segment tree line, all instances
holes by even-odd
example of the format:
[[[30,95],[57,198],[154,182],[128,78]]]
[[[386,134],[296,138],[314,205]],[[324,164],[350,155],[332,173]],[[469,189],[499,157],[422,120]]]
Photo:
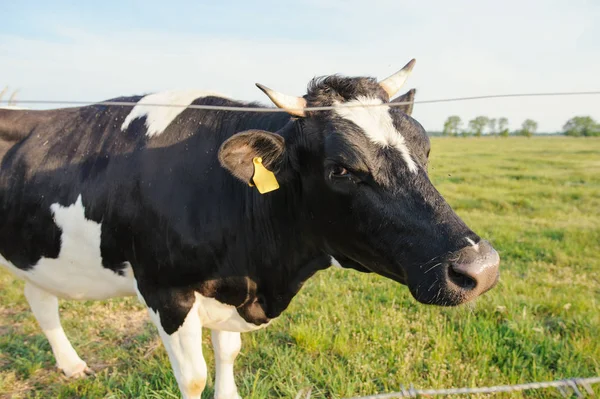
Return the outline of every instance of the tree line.
[[[521,125],[521,128],[511,132],[508,127],[509,123],[507,118],[503,117],[497,118],[489,118],[485,116],[479,116],[469,121],[464,129],[462,119],[456,115],[452,115],[447,118],[444,124],[442,135],[447,136],[472,136],[479,137],[485,134],[504,137],[511,135],[530,137],[536,133],[538,128],[538,123],[531,119],[525,119]],[[589,116],[577,116],[568,120],[563,127],[563,134],[576,137],[589,136],[600,136],[600,124]]]

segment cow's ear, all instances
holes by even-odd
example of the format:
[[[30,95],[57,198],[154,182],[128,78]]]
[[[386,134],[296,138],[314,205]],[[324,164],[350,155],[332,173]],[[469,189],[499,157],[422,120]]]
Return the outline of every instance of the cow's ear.
[[[414,100],[416,93],[416,89],[413,88],[404,94],[389,102],[396,103],[401,102],[406,104],[401,105],[397,107],[395,107],[403,112],[408,115],[411,115],[413,110]]]
[[[285,141],[282,136],[269,132],[258,130],[248,130],[234,135],[225,141],[220,147],[218,157],[222,166],[228,170],[231,174],[245,183],[252,184],[252,180],[255,170],[254,160],[258,158],[266,169],[272,172],[276,175],[281,170],[285,157]]]

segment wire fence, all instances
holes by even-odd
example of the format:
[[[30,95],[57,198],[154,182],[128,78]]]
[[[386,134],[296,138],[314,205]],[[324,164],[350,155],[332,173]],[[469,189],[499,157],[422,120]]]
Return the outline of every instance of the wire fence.
[[[596,95],[600,95],[600,90],[596,91],[557,92],[535,93],[521,93],[499,94],[436,99],[399,102],[393,102],[378,104],[343,104],[332,106],[307,107],[301,110],[309,112],[316,111],[325,111],[343,108],[367,108],[390,107],[398,107],[409,104],[428,104],[491,99],[529,97],[546,97],[569,96]],[[236,112],[251,112],[272,113],[294,111],[299,111],[295,109],[288,109],[261,107],[228,106],[197,104],[184,104],[144,103],[143,107],[158,107],[185,108],[207,110],[216,110]],[[41,99],[39,100],[18,100],[19,104],[71,105],[80,105],[127,106],[132,107],[136,106],[138,102],[118,101],[102,101],[98,102],[92,101],[47,100],[46,100]]]
[[[445,395],[474,394],[490,394],[515,392],[528,390],[554,388],[558,390],[563,397],[567,398],[574,395],[578,398],[583,398],[586,393],[592,396],[596,396],[594,391],[590,385],[600,383],[600,376],[596,377],[584,378],[575,378],[546,382],[538,382],[522,384],[494,386],[488,387],[462,388],[438,389],[440,390],[428,389],[416,389],[411,385],[409,388],[401,387],[401,391],[397,392],[358,397],[346,398],[349,399],[382,399],[405,398],[415,398]],[[295,399],[310,399],[312,392],[310,387],[299,392]]]

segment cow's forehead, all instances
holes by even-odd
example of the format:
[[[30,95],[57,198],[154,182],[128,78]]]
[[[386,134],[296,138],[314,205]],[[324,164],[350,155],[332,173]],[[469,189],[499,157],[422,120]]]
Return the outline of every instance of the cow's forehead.
[[[309,87],[307,98],[309,106],[317,106],[340,105],[332,114],[332,125],[343,136],[345,127],[350,123],[374,145],[384,149],[389,149],[391,153],[397,154],[399,158],[410,172],[414,173],[418,172],[418,163],[424,164],[429,145],[428,139],[423,129],[415,120],[398,110],[383,106],[377,107],[387,101],[387,95],[374,78],[347,78],[334,75],[324,78],[314,80]],[[344,121],[339,124],[339,118]],[[359,107],[364,104],[368,107]]]
[[[371,142],[384,148],[392,148],[398,151],[402,159],[410,171],[414,173],[418,172],[418,167],[410,148],[401,132],[398,130],[390,112],[387,107],[354,107],[357,105],[379,105],[383,103],[381,99],[377,98],[361,96],[357,99],[345,102],[344,104],[352,107],[340,108],[335,110],[336,114],[342,118],[353,123],[360,128],[365,135]]]

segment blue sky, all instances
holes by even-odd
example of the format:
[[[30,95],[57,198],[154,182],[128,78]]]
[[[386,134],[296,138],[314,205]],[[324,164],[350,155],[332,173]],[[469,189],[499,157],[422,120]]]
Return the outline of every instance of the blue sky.
[[[238,1],[92,1],[0,1],[0,85],[19,89],[21,99],[101,100],[123,95],[138,94],[165,89],[192,88],[212,90],[244,100],[268,101],[254,85],[256,81],[289,94],[302,95],[311,77],[332,73],[386,77],[414,57],[418,63],[404,89],[417,87],[420,100],[496,93],[600,90],[600,1],[564,0],[447,1],[355,0]],[[415,105],[414,116],[429,130],[439,130],[448,115],[458,114],[465,120],[481,115],[509,118],[514,129],[526,118],[537,120],[542,131],[557,131],[573,115],[591,115],[600,121],[600,97],[589,97],[527,98],[454,103]]]

